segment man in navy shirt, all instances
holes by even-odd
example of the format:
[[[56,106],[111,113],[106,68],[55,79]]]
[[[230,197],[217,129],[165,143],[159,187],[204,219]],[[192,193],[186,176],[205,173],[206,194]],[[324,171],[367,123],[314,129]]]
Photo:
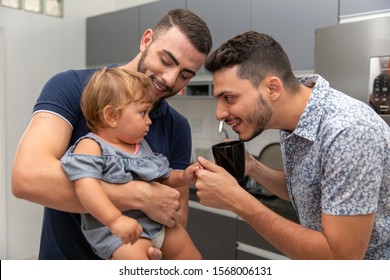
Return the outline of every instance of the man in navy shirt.
[[[80,227],[80,213],[85,211],[76,196],[74,186],[60,167],[60,159],[70,145],[88,131],[80,106],[80,100],[83,89],[95,69],[71,70],[57,74],[46,83],[36,103],[31,121],[19,144],[12,173],[12,184],[13,192],[16,197],[45,205],[39,259],[98,259],[83,236]],[[127,64],[119,67],[144,73],[150,77],[156,94],[155,107],[150,114],[152,124],[146,138],[153,151],[164,154],[170,162],[170,167],[174,169],[184,169],[189,165],[191,156],[191,133],[188,121],[167,103],[164,99],[174,95],[188,84],[202,65],[212,46],[211,35],[206,23],[190,11],[182,9],[176,9],[167,13],[153,30],[149,29],[145,31],[141,40],[139,54]],[[186,226],[188,209],[188,186],[183,186],[179,191],[156,182],[132,181],[112,188],[107,185],[106,191],[119,209],[124,210],[137,209],[142,211],[155,221],[172,227],[177,221]],[[150,247],[148,253],[150,258],[161,258],[161,252]]]

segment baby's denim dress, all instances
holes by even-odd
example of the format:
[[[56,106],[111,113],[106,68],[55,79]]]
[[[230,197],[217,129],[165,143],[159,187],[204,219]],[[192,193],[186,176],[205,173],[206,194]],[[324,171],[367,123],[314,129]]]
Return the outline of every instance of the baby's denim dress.
[[[111,183],[123,184],[133,180],[152,181],[158,178],[167,178],[171,172],[167,158],[160,154],[154,154],[145,140],[140,143],[138,151],[133,155],[129,154],[110,145],[91,132],[81,138],[72,146],[68,150],[61,160],[62,167],[72,181],[83,178],[96,178]],[[109,258],[112,254],[122,243],[120,239],[111,233],[110,229],[102,224],[90,214],[81,214],[81,227],[84,235],[97,255],[104,259]],[[122,213],[127,216],[135,219],[143,226],[143,232],[141,236],[152,240],[163,229],[162,225],[148,218],[143,212],[136,210],[132,210]],[[86,137],[94,140],[100,145],[102,152],[102,156],[74,154],[73,152],[78,142]]]

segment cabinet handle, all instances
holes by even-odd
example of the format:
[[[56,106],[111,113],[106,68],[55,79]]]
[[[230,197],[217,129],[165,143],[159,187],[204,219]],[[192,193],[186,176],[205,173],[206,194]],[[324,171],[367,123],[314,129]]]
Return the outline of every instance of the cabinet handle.
[[[241,242],[237,242],[237,250],[244,252],[261,257],[262,257],[269,260],[287,260],[290,259],[285,256],[272,252],[253,246]]]

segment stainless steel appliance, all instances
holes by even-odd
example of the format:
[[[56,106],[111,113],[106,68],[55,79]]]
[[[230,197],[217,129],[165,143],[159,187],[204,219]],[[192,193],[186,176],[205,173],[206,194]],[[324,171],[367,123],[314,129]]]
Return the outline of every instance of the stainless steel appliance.
[[[390,125],[390,112],[389,107],[390,103],[389,76],[390,72],[389,68],[390,58],[390,17],[380,18],[341,24],[317,29],[315,36],[315,73],[319,74],[329,81],[331,86],[353,97],[371,105],[382,118]]]

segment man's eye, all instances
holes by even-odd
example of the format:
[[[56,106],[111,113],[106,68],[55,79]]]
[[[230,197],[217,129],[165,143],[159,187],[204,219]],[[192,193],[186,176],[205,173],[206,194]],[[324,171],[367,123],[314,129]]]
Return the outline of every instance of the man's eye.
[[[169,61],[163,58],[161,58],[162,65],[163,64],[167,66],[169,66],[173,64]]]
[[[225,100],[227,103],[231,103],[233,99],[233,97],[231,96],[224,96]]]
[[[183,73],[180,73],[180,74],[182,78],[182,79],[187,80],[192,78],[192,75],[187,74]]]

